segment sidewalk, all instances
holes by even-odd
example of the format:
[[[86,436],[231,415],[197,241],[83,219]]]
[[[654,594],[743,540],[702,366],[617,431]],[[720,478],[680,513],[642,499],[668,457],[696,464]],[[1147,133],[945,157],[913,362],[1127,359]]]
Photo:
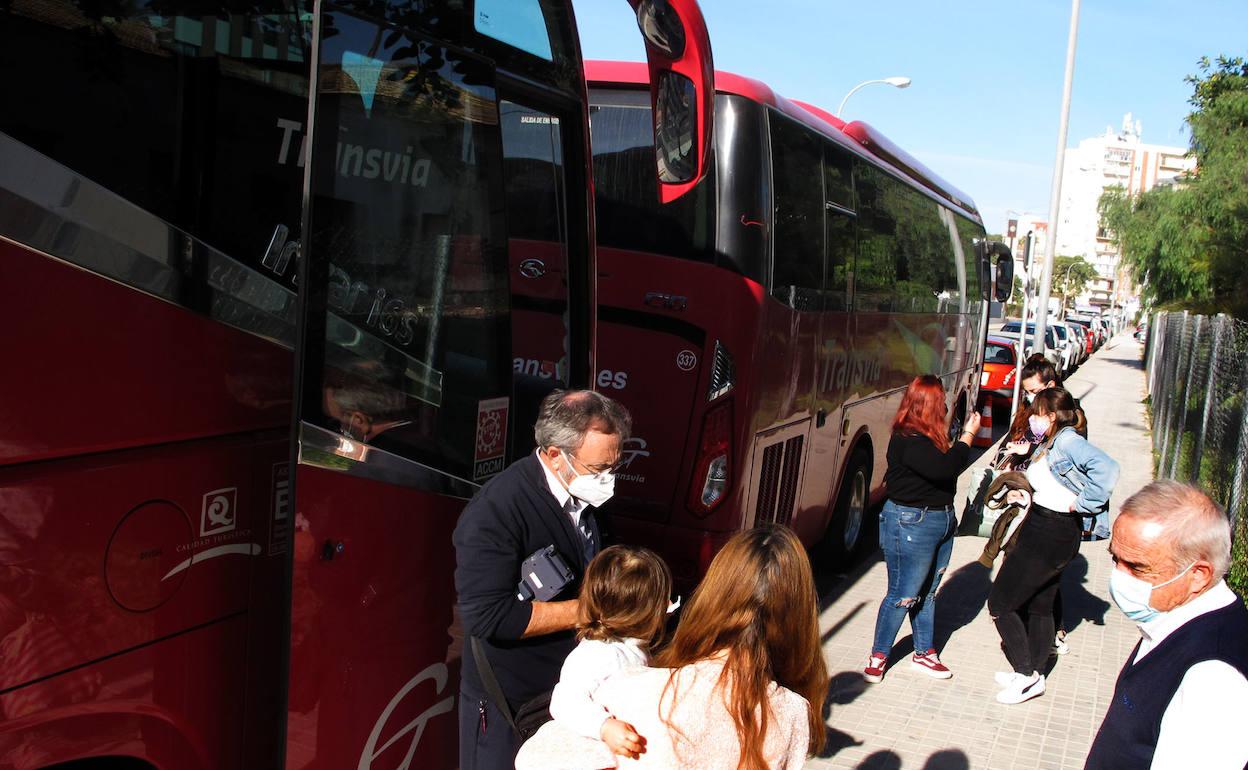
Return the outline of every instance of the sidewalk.
[[[886,589],[886,570],[877,553],[821,594],[825,654],[831,676],[828,749],[805,765],[808,769],[847,768],[890,770],[1042,769],[1080,768],[1106,709],[1118,671],[1138,638],[1138,630],[1109,602],[1107,584],[1111,565],[1105,541],[1086,544],[1062,579],[1070,652],[1058,659],[1043,696],[1013,707],[996,703],[993,671],[1009,669],[985,606],[992,575],[976,562],[985,539],[960,536],[938,595],[936,637],[943,661],[955,672],[952,680],[938,681],[910,669],[907,658],[912,650],[908,623],[904,625],[891,655],[892,666],[881,684],[869,685],[860,677],[871,643],[877,609]],[[1123,500],[1153,479],[1144,406],[1144,377],[1138,344],[1124,332],[1089,359],[1066,384],[1088,414],[1090,439],[1121,463],[1122,473],[1113,498],[1113,516]],[[976,464],[987,465],[994,450],[987,451]]]

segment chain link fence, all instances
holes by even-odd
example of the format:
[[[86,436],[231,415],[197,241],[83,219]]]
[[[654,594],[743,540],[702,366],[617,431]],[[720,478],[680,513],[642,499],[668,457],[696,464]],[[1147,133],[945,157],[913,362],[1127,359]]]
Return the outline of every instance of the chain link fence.
[[[1233,564],[1228,580],[1241,596],[1248,596],[1248,495],[1248,409],[1244,409],[1248,391],[1248,324],[1224,315],[1208,316],[1164,312],[1153,315],[1149,327],[1146,359],[1156,478],[1174,479],[1198,485],[1226,508],[1234,531]]]

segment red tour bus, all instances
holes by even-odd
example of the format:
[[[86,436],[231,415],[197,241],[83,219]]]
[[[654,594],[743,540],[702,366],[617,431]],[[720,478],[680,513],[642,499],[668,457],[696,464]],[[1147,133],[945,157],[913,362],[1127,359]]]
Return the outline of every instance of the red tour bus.
[[[183,3],[92,6],[72,0],[12,0],[0,12],[0,290],[6,372],[0,403],[0,770],[163,770],[456,768],[456,706],[461,636],[454,615],[452,528],[465,501],[483,481],[532,448],[531,415],[550,386],[587,386],[593,379],[594,260],[586,88],[571,5],[565,0],[478,0],[474,3],[259,2],[228,9]],[[653,72],[663,198],[675,201],[705,169],[712,126],[710,44],[695,0],[634,0]],[[515,361],[549,358],[558,351],[549,379],[516,372]]]
[[[786,522],[810,545],[823,538],[833,554],[852,552],[863,539],[864,511],[880,497],[890,423],[906,385],[916,374],[937,373],[947,386],[956,434],[961,413],[977,398],[987,309],[988,260],[1005,247],[984,242],[984,228],[973,203],[863,122],[845,124],[824,111],[787,100],[760,82],[718,71],[715,76],[715,133],[708,173],[689,194],[672,203],[658,204],[648,171],[652,142],[644,65],[594,61],[588,64],[599,254],[599,387],[631,407],[636,425],[612,510],[617,537],[660,547],[687,581],[697,576],[730,533],[766,521]],[[1009,286],[1008,263],[1000,279]]]

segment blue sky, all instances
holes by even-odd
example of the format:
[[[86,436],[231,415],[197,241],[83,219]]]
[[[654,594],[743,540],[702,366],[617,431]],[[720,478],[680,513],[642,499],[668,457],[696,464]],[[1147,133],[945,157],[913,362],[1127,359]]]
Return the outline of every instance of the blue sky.
[[[905,91],[882,85],[867,86],[848,100],[843,117],[868,121],[975,200],[990,232],[1002,232],[1007,208],[1047,214],[1057,138],[1071,3],[1067,0],[936,2],[842,2],[835,0],[700,0],[710,30],[716,68],[761,79],[783,94],[834,110],[851,87],[865,80],[903,74],[914,81]],[[1184,125],[1190,88],[1182,78],[1196,72],[1200,56],[1248,55],[1248,1],[1235,0],[1083,0],[1081,12],[1068,145],[1120,126],[1126,111],[1142,122],[1144,142],[1186,146],[1189,138]],[[644,49],[626,0],[574,0],[585,58],[643,60]]]

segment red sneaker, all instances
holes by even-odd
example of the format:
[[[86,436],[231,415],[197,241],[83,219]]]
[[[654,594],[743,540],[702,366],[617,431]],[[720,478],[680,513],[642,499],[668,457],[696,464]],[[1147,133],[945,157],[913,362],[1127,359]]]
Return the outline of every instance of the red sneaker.
[[[863,674],[865,681],[869,683],[878,683],[882,680],[887,662],[887,656],[872,652],[864,669]]]
[[[948,679],[952,677],[952,673],[939,659],[935,649],[930,649],[921,655],[916,651],[911,661],[912,668],[919,670],[934,678],[941,679]]]

